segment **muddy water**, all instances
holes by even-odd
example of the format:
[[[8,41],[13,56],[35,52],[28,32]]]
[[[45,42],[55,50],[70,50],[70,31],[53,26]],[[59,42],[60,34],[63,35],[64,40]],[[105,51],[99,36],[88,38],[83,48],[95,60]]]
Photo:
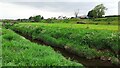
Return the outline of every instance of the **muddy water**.
[[[69,58],[72,60],[70,61],[75,61],[81,63],[86,67],[92,67],[90,68],[96,67],[100,67],[101,68],[106,67],[115,68],[117,67],[108,61],[104,61],[97,59],[90,59],[90,60],[76,55],[76,54],[71,53],[67,51],[63,48],[62,48],[51,46],[53,49],[59,53],[61,53],[64,57],[68,59]],[[34,39],[33,41],[32,37],[28,36],[29,35],[24,35],[19,32],[16,31],[16,33],[17,33],[24,37],[32,42],[39,44],[44,44],[42,45],[48,46],[48,44],[41,40],[38,39]]]

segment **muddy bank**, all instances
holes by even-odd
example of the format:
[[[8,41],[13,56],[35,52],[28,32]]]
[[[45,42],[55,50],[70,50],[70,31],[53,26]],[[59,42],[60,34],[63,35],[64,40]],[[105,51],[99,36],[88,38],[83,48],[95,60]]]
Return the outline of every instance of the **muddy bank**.
[[[28,35],[23,34],[17,31],[14,31],[17,33],[23,36],[27,39],[31,41],[32,42],[34,42],[38,44],[42,44],[46,46],[50,46],[56,51],[62,54],[64,57],[69,58],[70,58],[70,59],[83,64],[85,67],[92,67],[90,66],[95,67],[104,67],[102,66],[106,67],[105,66],[114,68],[115,67],[116,68],[116,65],[114,65],[108,61],[103,61],[99,59],[91,59],[89,60],[83,57],[82,57],[70,52],[71,51],[67,51],[65,48],[57,47],[50,45],[44,41],[40,39],[32,39],[32,37]]]

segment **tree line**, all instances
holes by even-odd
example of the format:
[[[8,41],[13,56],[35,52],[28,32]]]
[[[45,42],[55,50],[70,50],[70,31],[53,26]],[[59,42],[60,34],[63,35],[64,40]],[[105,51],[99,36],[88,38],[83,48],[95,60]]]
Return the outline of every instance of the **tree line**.
[[[99,18],[103,17],[104,14],[105,16],[105,10],[107,10],[107,8],[102,4],[98,4],[100,5],[95,6],[93,9],[89,11],[87,15],[89,19],[90,18]],[[77,10],[74,12],[75,18],[78,18],[79,10],[80,9]]]
[[[89,11],[87,15],[88,16],[88,18],[100,18],[100,17],[103,17],[103,15],[105,15],[105,10],[107,10],[107,8],[103,4],[100,4],[96,6],[92,10]],[[44,19],[44,17],[40,15],[32,16],[29,17],[29,19],[21,19],[21,20],[20,19],[18,21],[23,21],[24,22],[24,21],[30,21],[30,22],[39,22]],[[75,17],[73,17],[73,18],[78,18],[78,14],[79,14],[79,9],[74,12]],[[51,19],[53,19],[51,18]],[[71,17],[72,18],[72,17]],[[59,18],[58,18],[59,19]],[[63,18],[64,19],[64,18]],[[49,19],[48,20],[49,20]]]
[[[102,4],[100,4],[96,6],[91,10],[89,11],[87,15],[89,19],[90,18],[98,18],[103,17],[104,14],[105,16],[105,10],[107,10],[107,8]],[[17,21],[24,22],[39,22],[45,19],[44,18],[44,17],[40,15],[35,15],[37,16],[30,16],[29,19],[17,19]],[[74,18],[78,18],[79,10],[79,9],[74,12],[75,17],[71,17],[71,19]],[[49,21],[51,19],[58,19],[56,18],[48,18],[47,20]],[[70,19],[65,16],[65,18],[61,18],[60,16],[60,19]],[[59,20],[59,17],[58,18]],[[6,22],[6,21],[5,20],[5,22]]]

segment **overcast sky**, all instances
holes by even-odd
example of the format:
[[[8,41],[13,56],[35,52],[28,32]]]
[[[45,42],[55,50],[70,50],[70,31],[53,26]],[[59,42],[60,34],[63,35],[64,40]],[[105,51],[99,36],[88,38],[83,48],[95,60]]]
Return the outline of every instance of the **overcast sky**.
[[[79,16],[82,15],[87,15],[88,11],[89,11],[95,7],[97,5],[103,3],[106,8],[107,6],[108,10],[106,11],[106,15],[118,15],[118,4],[119,0],[86,0],[82,1],[76,0],[42,0],[44,1],[40,0],[0,0],[0,19],[12,19],[25,18],[29,18],[30,16],[41,15],[45,17],[45,18],[56,17],[61,16],[65,16],[69,17],[74,16],[74,12],[78,9],[79,9]]]

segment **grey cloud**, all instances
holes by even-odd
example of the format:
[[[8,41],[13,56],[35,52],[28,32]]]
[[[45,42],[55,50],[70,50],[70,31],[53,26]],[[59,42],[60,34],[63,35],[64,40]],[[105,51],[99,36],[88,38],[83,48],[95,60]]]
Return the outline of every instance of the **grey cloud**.
[[[7,2],[13,5],[17,5],[21,6],[21,9],[27,6],[31,8],[30,9],[36,10],[39,9],[38,11],[39,14],[39,11],[41,11],[45,13],[41,13],[45,15],[46,15],[47,18],[47,15],[51,13],[52,12],[51,16],[50,14],[51,18],[54,14],[55,13],[56,13],[55,16],[57,15],[60,16],[58,15],[73,16],[74,15],[74,11],[78,9],[80,10],[80,15],[85,15],[89,12],[88,11],[92,9],[97,5],[101,3],[103,3],[108,9],[106,14],[108,15],[112,15],[113,13],[113,15],[117,13],[116,10],[117,12],[116,8],[118,8],[117,3],[118,2],[88,2],[90,1],[86,2],[30,2],[33,1],[38,1],[36,0],[29,0],[30,1],[28,2],[17,2],[16,0],[12,0],[13,2]],[[49,12],[51,12],[47,14],[46,14],[45,12]],[[32,13],[31,14],[31,15],[35,13],[37,13],[37,12],[36,12]],[[19,1],[23,1],[23,0],[19,0]],[[27,0],[25,0],[25,1],[29,1]],[[6,1],[7,1],[7,0],[3,0]],[[38,9],[33,9],[36,8]],[[6,14],[5,16],[7,16]],[[10,0],[9,0],[10,1],[12,1]],[[119,10],[120,12],[120,9]]]
[[[92,7],[93,9],[96,4],[97,6],[97,2],[14,2],[14,4],[20,5],[24,5],[29,6],[40,9],[45,9],[49,11],[56,12],[67,12],[65,13],[69,12],[67,13],[73,12],[78,9],[81,11],[79,12],[85,13],[92,9]]]
[[[118,2],[120,0],[0,0],[2,2],[110,2],[117,1]]]

